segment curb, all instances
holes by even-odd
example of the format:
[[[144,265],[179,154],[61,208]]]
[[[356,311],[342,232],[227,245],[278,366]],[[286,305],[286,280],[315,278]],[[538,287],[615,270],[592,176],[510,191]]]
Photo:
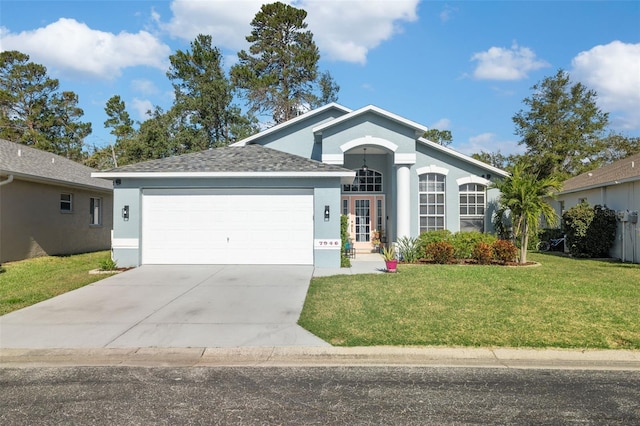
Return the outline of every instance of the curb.
[[[261,347],[223,348],[89,348],[67,349],[0,349],[0,368],[73,367],[84,366],[199,367],[295,367],[378,366],[440,367],[471,367],[494,368],[605,370],[619,370],[640,371],[640,351],[598,350],[577,350],[489,348],[383,347]]]

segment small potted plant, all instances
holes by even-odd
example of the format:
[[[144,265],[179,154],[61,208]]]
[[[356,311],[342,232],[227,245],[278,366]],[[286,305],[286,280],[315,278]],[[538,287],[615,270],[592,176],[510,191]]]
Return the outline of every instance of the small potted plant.
[[[389,272],[397,272],[397,265],[398,261],[396,257],[395,247],[392,245],[388,247],[383,247],[382,252],[382,256],[385,261],[387,270]]]
[[[380,247],[381,240],[380,237],[380,232],[378,231],[373,231],[373,236],[371,242],[374,248],[374,251],[379,251]]]

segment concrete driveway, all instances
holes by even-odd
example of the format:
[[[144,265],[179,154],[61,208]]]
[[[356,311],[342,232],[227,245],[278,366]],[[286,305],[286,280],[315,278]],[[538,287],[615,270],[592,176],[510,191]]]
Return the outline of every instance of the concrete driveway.
[[[0,317],[0,348],[111,348],[134,347],[230,347],[263,346],[329,346],[328,344],[297,325],[313,270],[313,266],[227,265],[145,265],[24,309]]]

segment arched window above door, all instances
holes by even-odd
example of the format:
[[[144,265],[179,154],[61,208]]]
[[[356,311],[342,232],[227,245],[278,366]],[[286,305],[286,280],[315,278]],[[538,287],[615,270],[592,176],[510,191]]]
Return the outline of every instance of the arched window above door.
[[[356,170],[356,175],[352,184],[343,185],[343,192],[360,192],[364,193],[373,192],[382,192],[383,188],[383,178],[382,173],[369,168]]]

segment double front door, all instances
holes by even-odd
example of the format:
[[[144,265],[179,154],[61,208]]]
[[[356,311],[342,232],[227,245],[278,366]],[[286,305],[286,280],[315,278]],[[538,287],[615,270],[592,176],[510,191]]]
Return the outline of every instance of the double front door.
[[[385,202],[384,195],[351,195],[347,196],[342,196],[342,213],[348,216],[348,230],[350,238],[354,243],[354,248],[359,252],[372,252],[380,243],[380,239],[384,239],[385,233],[386,218],[385,213]]]

